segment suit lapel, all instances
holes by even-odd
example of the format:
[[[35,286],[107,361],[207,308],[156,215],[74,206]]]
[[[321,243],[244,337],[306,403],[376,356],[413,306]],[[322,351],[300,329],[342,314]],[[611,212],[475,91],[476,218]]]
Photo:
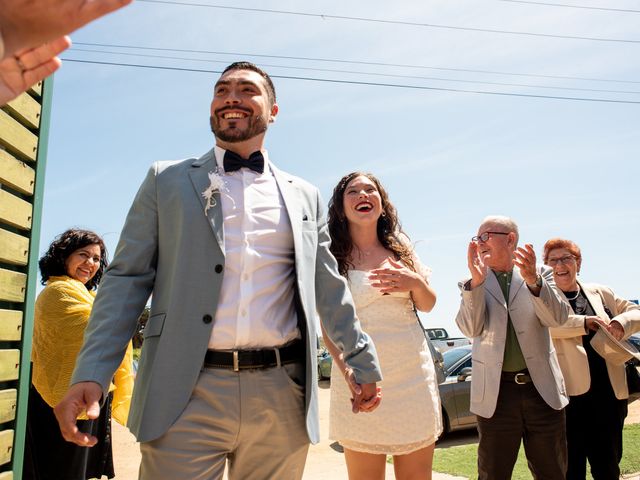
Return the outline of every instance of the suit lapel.
[[[490,268],[487,272],[486,280],[486,290],[506,309],[507,307],[505,299],[501,288],[495,274]]]
[[[598,292],[594,289],[589,288],[583,284],[579,280],[578,285],[580,286],[597,316],[603,319],[608,323],[610,322],[610,317],[606,312],[604,308],[604,302],[602,298]]]
[[[203,217],[207,219],[218,244],[223,255],[225,254],[224,241],[223,218],[221,206],[220,193],[216,192],[213,197],[215,204],[208,209],[205,217],[205,212],[207,201],[202,194],[210,186],[209,173],[217,171],[217,165],[213,149],[192,163],[192,168],[189,173],[194,190],[202,207]]]
[[[524,280],[521,275],[518,268],[514,268],[513,270],[510,288],[509,293],[509,305],[512,305],[514,303],[516,295],[518,294],[525,284]]]
[[[298,188],[288,176],[279,170],[270,163],[269,167],[272,169],[277,185],[282,196],[291,225],[294,243],[294,248],[296,265],[301,264],[298,257],[302,253],[302,212],[300,194]]]

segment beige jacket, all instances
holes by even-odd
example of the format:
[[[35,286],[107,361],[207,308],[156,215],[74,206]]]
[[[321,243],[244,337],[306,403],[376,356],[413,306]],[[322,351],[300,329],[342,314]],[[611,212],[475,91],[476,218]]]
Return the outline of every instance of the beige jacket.
[[[582,336],[586,334],[585,315],[576,315],[573,311],[568,320],[562,327],[550,329],[560,365],[565,381],[568,394],[572,396],[583,394],[589,390],[591,380],[587,355],[582,343]],[[627,338],[634,333],[640,331],[640,306],[619,297],[608,287],[595,284],[586,284],[578,282],[594,310],[596,315],[608,322],[615,320],[621,324],[625,331],[624,338]],[[629,397],[624,366],[614,365],[605,360],[610,380],[617,399],[624,399]],[[614,317],[610,319],[605,310],[605,305]]]

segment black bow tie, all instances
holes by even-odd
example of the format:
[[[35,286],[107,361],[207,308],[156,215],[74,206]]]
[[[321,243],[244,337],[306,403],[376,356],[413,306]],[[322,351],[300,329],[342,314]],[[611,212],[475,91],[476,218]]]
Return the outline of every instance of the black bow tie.
[[[223,165],[224,169],[227,173],[239,170],[242,168],[248,168],[260,174],[264,172],[264,159],[262,153],[259,151],[253,152],[248,159],[244,159],[239,155],[234,152],[227,150],[224,156]]]

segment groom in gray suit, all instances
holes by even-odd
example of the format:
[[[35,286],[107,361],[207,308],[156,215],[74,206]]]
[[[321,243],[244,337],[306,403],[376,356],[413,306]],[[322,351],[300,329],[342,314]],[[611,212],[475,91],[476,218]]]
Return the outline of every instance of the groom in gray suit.
[[[132,205],[113,260],[101,284],[68,394],[55,410],[65,440],[91,447],[97,439],[76,429],[75,418],[85,407],[90,418],[98,416],[100,398],[107,394],[112,377],[135,330],[137,318],[152,293],[152,301],[128,424],[142,446],[141,480],[220,479],[228,461],[230,479],[301,479],[309,443],[319,440],[316,350],[317,334],[316,311],[332,341],[341,348],[352,371],[353,412],[372,410],[380,400],[376,384],[381,378],[374,346],[359,325],[347,286],[328,248],[330,241],[317,188],[276,168],[264,148],[265,133],[278,112],[273,84],[267,74],[251,63],[239,62],[227,67],[215,85],[210,118],[217,145],[201,158],[153,164]]]
[[[471,397],[471,411],[477,415],[480,439],[478,449],[478,479],[483,480],[509,480],[522,442],[534,479],[564,480],[567,463],[566,435],[564,409],[568,402],[563,378],[549,332],[549,327],[557,327],[568,321],[569,305],[563,301],[554,283],[552,271],[547,267],[537,268],[535,252],[530,244],[518,248],[518,227],[512,219],[502,216],[491,216],[484,219],[468,247],[468,265],[472,278],[461,283],[462,299],[456,322],[465,335],[473,338]]]

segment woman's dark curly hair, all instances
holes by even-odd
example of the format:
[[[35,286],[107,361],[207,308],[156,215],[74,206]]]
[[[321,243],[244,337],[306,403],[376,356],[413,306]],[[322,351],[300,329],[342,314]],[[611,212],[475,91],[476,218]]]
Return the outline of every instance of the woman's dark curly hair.
[[[77,229],[70,229],[57,236],[49,247],[47,251],[39,260],[39,266],[42,278],[41,282],[44,286],[48,279],[53,276],[58,276],[67,275],[66,267],[65,263],[69,256],[77,250],[85,246],[97,244],[100,248],[101,256],[99,268],[93,278],[85,285],[88,290],[92,290],[96,288],[100,282],[105,269],[108,265],[107,250],[102,238],[92,231]]]
[[[408,238],[401,228],[396,209],[389,200],[387,192],[377,178],[370,173],[358,172],[353,172],[344,176],[338,183],[334,189],[329,204],[327,219],[331,242],[330,250],[337,260],[340,274],[346,277],[349,269],[353,268],[352,255],[354,247],[349,231],[348,222],[344,210],[343,197],[348,184],[358,176],[364,176],[374,183],[380,195],[383,214],[379,217],[377,225],[377,235],[379,240],[385,248],[389,250],[411,270],[416,271],[412,248],[408,243]]]

